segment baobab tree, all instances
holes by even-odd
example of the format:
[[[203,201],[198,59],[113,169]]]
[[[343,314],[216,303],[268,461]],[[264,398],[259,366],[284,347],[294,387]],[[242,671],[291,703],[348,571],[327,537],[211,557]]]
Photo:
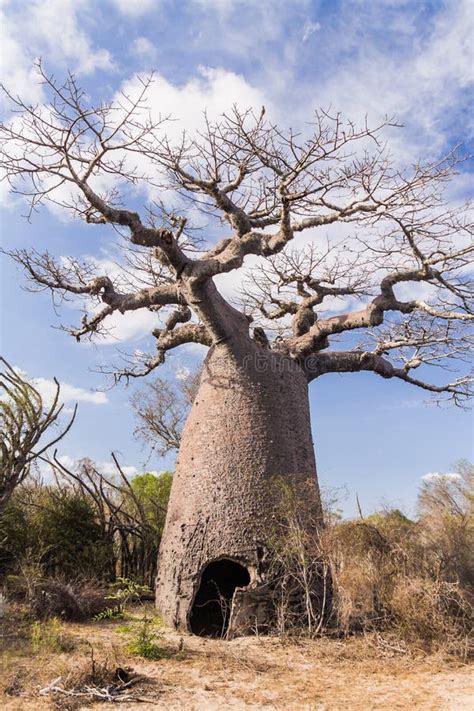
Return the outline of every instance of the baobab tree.
[[[281,477],[306,505],[308,529],[320,516],[314,452],[310,428],[308,385],[325,374],[369,371],[388,380],[401,380],[461,406],[469,395],[469,376],[461,370],[468,357],[468,323],[472,318],[472,280],[468,271],[473,231],[466,206],[447,203],[443,190],[461,163],[455,153],[403,169],[391,160],[383,138],[395,123],[388,119],[376,126],[356,125],[331,112],[317,111],[301,132],[277,127],[262,111],[232,109],[215,121],[204,116],[200,132],[177,134],[175,124],[147,109],[147,92],[152,78],[143,81],[138,96],[121,93],[111,101],[93,106],[72,75],[61,85],[39,68],[49,96],[48,103],[34,107],[9,94],[17,115],[1,127],[2,166],[14,192],[29,200],[29,217],[45,202],[69,211],[96,230],[106,230],[123,248],[122,272],[106,273],[92,260],[56,258],[47,252],[15,250],[9,254],[24,268],[33,288],[50,290],[56,298],[84,298],[85,310],[80,325],[66,328],[77,340],[100,337],[113,315],[146,309],[156,314],[155,352],[133,357],[111,370],[118,381],[152,373],[177,347],[196,342],[208,348],[199,387],[183,433],[161,549],[157,581],[157,605],[167,623],[205,633],[266,618],[271,604],[266,591],[269,549],[277,527],[272,482]],[[225,277],[245,266],[241,298],[225,296]],[[211,605],[217,589],[221,601],[236,600],[230,622]],[[438,366],[462,371],[440,382]]]

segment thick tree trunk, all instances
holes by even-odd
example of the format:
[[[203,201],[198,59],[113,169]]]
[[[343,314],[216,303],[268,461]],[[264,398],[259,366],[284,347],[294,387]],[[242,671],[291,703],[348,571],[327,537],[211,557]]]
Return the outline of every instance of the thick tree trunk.
[[[184,430],[159,556],[156,598],[157,607],[165,622],[177,628],[211,634],[216,622],[207,590],[217,589],[221,599],[228,607],[221,624],[226,628],[245,627],[265,620],[269,601],[257,593],[264,588],[269,546],[275,537],[278,518],[275,513],[276,480],[282,479],[308,500],[308,481],[315,505],[306,523],[309,528],[321,515],[314,453],[310,425],[307,376],[296,363],[243,337],[212,347],[206,359],[198,392]],[[238,611],[232,603],[235,586],[239,588],[240,604]]]

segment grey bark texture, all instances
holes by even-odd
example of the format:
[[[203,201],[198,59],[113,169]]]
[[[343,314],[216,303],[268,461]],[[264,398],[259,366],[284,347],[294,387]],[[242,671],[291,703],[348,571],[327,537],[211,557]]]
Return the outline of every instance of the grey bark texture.
[[[238,338],[211,348],[205,362],[198,392],[184,430],[159,557],[156,594],[157,608],[167,624],[185,630],[189,629],[190,614],[203,570],[210,562],[223,558],[240,562],[250,573],[249,595],[253,589],[258,599],[258,589],[264,588],[268,550],[277,528],[275,479],[282,479],[292,487],[296,494],[307,495],[308,479],[313,489],[315,508],[307,526],[312,526],[321,516],[316,470],[310,423],[307,376],[298,365],[283,355],[263,349],[249,339]],[[250,627],[265,619],[270,601],[264,597],[256,610],[255,604],[240,604],[238,627]]]

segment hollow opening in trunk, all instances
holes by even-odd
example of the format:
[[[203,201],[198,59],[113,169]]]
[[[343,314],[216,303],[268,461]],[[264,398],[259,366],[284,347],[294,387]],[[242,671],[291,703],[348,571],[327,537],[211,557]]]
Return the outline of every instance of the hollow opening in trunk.
[[[190,618],[190,630],[197,635],[211,637],[224,637],[228,627],[234,593],[237,588],[244,587],[250,583],[250,576],[248,570],[242,565],[234,561],[226,559],[222,559],[208,564],[202,573],[200,585],[193,602]]]

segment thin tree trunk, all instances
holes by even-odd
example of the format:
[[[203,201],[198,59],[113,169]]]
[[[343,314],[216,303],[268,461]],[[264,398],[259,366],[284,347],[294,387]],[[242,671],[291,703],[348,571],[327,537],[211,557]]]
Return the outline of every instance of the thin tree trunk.
[[[204,571],[211,561],[225,559],[239,563],[247,570],[250,580],[247,590],[264,590],[269,550],[277,534],[276,481],[283,481],[307,500],[309,485],[314,503],[307,525],[312,527],[321,515],[314,453],[310,424],[307,377],[296,363],[245,338],[212,347],[205,362],[198,392],[184,430],[158,561],[156,604],[165,622],[177,628],[192,629],[191,618],[193,604]],[[239,627],[258,624],[268,616],[270,601],[265,595],[254,604],[240,592],[240,610],[234,614],[234,624]]]

